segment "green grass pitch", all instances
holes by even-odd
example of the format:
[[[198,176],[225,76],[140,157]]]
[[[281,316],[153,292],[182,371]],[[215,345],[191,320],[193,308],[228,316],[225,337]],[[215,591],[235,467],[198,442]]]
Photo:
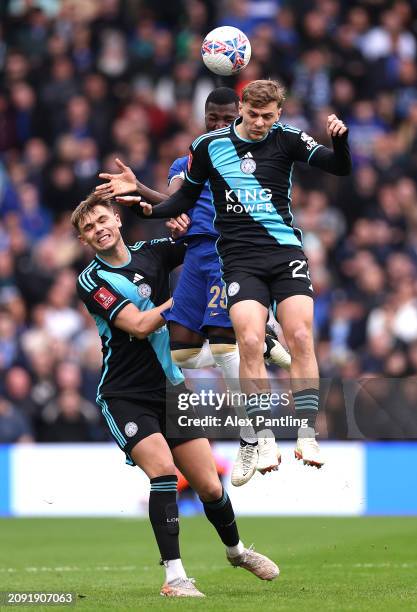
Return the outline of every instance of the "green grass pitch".
[[[225,560],[223,548],[210,524],[202,517],[181,519],[182,555],[188,574],[196,578],[198,587],[208,596],[204,600],[164,599],[159,596],[159,589],[163,581],[163,570],[157,565],[158,558],[149,523],[145,520],[119,519],[0,519],[0,591],[71,591],[77,594],[76,610],[185,610],[224,611],[285,610],[332,611],[340,610],[371,611],[417,610],[417,560],[415,547],[417,540],[417,518],[298,518],[264,517],[240,518],[239,523],[242,540],[279,562],[281,577],[270,583],[260,581],[244,570],[231,568]],[[20,610],[51,610],[50,606],[19,606]]]

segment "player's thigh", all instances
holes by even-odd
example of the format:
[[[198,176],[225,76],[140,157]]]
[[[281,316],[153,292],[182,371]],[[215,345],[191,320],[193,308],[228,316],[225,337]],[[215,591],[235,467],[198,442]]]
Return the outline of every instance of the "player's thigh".
[[[206,281],[199,268],[198,256],[192,249],[190,253],[187,249],[186,257],[179,280],[173,295],[173,303],[171,309],[164,313],[164,318],[169,322],[176,322],[192,332],[199,333],[203,321],[207,303],[206,300]]]
[[[257,301],[248,299],[234,303],[230,309],[230,315],[241,352],[247,350],[253,350],[257,344],[262,342],[262,352],[263,350],[263,342],[265,334],[265,327],[268,314],[268,308]]]
[[[127,462],[139,465],[148,475],[152,473],[152,477],[169,473],[174,473],[165,470],[172,470],[173,463],[172,456],[169,446],[164,439],[164,433],[160,415],[166,407],[162,403],[165,396],[165,391],[148,392],[145,397],[128,398],[122,397],[99,399],[98,402],[111,434],[118,445],[127,457]],[[135,451],[136,459],[132,454],[135,449],[147,447],[149,451],[150,440],[154,446],[154,451],[158,450],[157,454],[150,454],[149,457],[155,457],[154,468],[148,465],[144,451],[139,455]],[[147,439],[146,445],[140,445]]]
[[[195,346],[202,346],[204,342],[204,336],[200,333],[194,331],[175,321],[169,321],[169,328],[170,340],[171,346],[177,344],[175,343],[187,344]]]
[[[314,305],[312,297],[308,295],[296,294],[288,297],[278,303],[277,308],[277,317],[280,323],[286,340],[289,345],[293,344],[297,339],[297,337],[303,337],[304,341],[311,344],[313,341]]]
[[[228,327],[215,327],[211,326],[206,328],[206,332],[209,339],[215,337],[220,337],[229,338],[234,341],[236,337],[234,330],[232,326]],[[230,325],[232,325],[231,320],[230,321]]]
[[[178,445],[172,449],[175,464],[193,488],[204,501],[217,499],[222,495],[222,486],[219,479],[215,463],[209,443],[206,438],[201,438],[188,441]]]
[[[273,268],[273,272],[269,281],[271,301],[278,315],[278,306],[292,296],[298,296],[313,297],[313,287],[311,281],[307,258],[301,253],[299,257],[280,263]]]
[[[130,452],[130,455],[136,465],[140,467],[147,475],[151,479],[159,476],[175,474],[175,467],[172,454],[167,442],[161,433],[154,433],[143,439],[134,446]]]

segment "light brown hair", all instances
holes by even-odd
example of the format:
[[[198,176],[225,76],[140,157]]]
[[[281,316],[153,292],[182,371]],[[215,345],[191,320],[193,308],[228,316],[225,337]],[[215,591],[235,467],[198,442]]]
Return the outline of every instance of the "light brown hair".
[[[242,103],[249,103],[256,108],[261,108],[266,106],[271,102],[276,102],[278,107],[281,108],[285,99],[285,89],[277,81],[267,80],[256,80],[251,82],[243,89],[242,96]]]
[[[71,222],[75,229],[79,232],[80,230],[80,224],[88,214],[90,214],[96,206],[103,206],[109,209],[109,210],[113,210],[112,202],[108,200],[104,200],[98,195],[94,193],[89,194],[86,199],[79,204],[73,212],[71,216]]]

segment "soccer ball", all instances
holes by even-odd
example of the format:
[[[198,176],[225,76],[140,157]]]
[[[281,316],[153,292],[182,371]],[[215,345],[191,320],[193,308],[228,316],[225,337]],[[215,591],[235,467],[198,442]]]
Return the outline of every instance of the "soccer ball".
[[[246,35],[237,28],[229,26],[223,26],[215,29],[208,33],[204,40],[201,50],[203,62],[209,70],[218,75],[225,76],[230,76],[240,71],[247,66],[251,56],[251,45]]]

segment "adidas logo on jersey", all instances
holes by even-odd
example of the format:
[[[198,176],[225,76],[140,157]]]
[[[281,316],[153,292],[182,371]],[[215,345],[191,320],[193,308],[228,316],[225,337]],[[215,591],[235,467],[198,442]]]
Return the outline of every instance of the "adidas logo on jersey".
[[[249,158],[253,158],[253,156],[251,152],[247,152],[243,157],[242,159]]]
[[[133,279],[133,283],[136,283],[143,279],[144,277],[137,273],[136,272]]]

